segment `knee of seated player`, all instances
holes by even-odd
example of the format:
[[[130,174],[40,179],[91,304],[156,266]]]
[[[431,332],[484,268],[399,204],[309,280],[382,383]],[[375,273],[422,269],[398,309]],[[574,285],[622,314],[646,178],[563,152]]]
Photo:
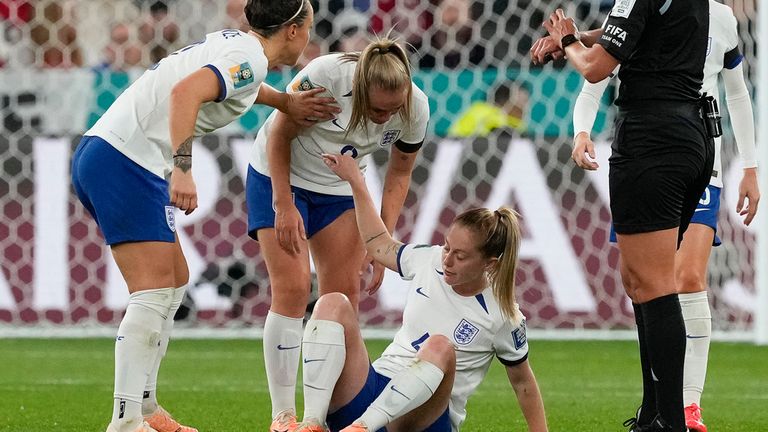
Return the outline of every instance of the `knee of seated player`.
[[[422,344],[417,354],[417,358],[424,361],[430,362],[442,370],[447,373],[455,369],[456,359],[455,347],[447,337],[443,335],[432,335]]]
[[[313,309],[312,319],[317,319],[335,321],[345,325],[345,321],[352,320],[357,321],[357,317],[355,313],[355,309],[348,297],[342,293],[335,292],[322,295],[318,300]]]

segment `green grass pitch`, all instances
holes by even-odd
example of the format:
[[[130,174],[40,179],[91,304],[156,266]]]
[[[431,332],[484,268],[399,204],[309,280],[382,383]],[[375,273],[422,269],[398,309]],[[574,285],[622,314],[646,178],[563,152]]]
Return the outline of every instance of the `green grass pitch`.
[[[104,431],[111,415],[113,356],[113,341],[105,339],[0,339],[0,432]],[[266,431],[269,423],[270,405],[261,355],[261,342],[253,340],[173,340],[160,374],[159,395],[160,402],[181,420],[197,427],[202,432]],[[630,341],[540,341],[532,340],[530,359],[541,388],[551,431],[622,431],[621,422],[632,415],[640,399],[640,383],[636,344]],[[708,377],[703,400],[704,418],[711,432],[768,431],[768,348],[742,344],[713,343],[711,352]],[[499,363],[495,362],[481,387],[469,400],[468,416],[462,431],[522,431],[525,426],[513,392]],[[371,354],[377,356],[386,345],[385,341],[369,341]]]

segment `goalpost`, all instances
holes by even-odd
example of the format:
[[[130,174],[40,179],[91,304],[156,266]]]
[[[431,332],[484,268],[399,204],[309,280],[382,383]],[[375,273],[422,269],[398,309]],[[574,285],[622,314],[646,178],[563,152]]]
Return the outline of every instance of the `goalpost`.
[[[758,21],[758,46],[759,50],[758,57],[758,82],[763,84],[758,87],[757,109],[759,174],[761,193],[768,193],[768,84],[768,33],[768,9],[764,4],[757,9],[759,14]],[[758,215],[760,225],[756,254],[757,258],[756,279],[757,299],[755,323],[755,343],[762,345],[768,345],[768,215],[764,207]]]

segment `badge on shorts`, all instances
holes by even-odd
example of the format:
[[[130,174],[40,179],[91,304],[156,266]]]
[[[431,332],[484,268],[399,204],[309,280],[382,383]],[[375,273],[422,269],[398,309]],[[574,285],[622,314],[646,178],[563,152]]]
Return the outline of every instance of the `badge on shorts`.
[[[243,87],[249,84],[254,82],[253,72],[249,63],[246,62],[239,65],[230,68],[229,71],[233,81],[234,87],[236,89]]]
[[[175,207],[171,206],[165,206],[165,215],[167,224],[170,230],[175,233],[176,232],[175,217]]]
[[[385,147],[390,145],[396,141],[400,134],[401,130],[397,130],[393,129],[394,130],[388,130],[384,131],[380,145],[381,147]]]
[[[466,345],[470,343],[476,336],[479,332],[479,328],[474,325],[465,319],[462,319],[454,331],[454,338],[458,345]]]
[[[613,8],[611,11],[610,16],[615,17],[628,18],[635,4],[635,0],[616,0]]]

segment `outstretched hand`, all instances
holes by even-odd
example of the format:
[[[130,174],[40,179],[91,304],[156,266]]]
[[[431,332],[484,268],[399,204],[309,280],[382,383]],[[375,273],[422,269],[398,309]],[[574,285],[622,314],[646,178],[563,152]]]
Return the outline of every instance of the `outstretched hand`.
[[[335,118],[336,114],[340,113],[341,109],[333,98],[320,96],[319,95],[327,90],[323,88],[316,88],[308,90],[292,93],[288,93],[288,102],[285,108],[285,113],[295,122],[303,127],[309,127],[320,121],[329,120]]]
[[[361,172],[356,160],[347,155],[327,154],[323,154],[322,156],[325,163],[331,170],[343,180],[353,183],[358,180],[364,180]]]

